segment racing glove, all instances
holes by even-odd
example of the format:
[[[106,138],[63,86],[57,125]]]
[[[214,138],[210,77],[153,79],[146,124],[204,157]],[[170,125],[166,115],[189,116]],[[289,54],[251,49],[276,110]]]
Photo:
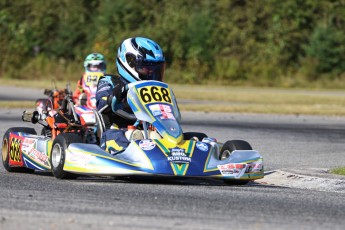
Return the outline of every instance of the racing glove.
[[[127,94],[126,86],[122,81],[118,81],[120,82],[114,87],[113,92],[113,96],[115,96],[118,101],[121,102],[126,98]]]

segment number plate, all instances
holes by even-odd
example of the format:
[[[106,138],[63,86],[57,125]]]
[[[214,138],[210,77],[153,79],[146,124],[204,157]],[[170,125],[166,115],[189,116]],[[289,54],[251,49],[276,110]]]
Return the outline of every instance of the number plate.
[[[141,99],[144,103],[144,104],[157,103],[167,103],[172,104],[172,101],[169,89],[159,86],[147,86],[139,88],[138,87],[138,91]]]

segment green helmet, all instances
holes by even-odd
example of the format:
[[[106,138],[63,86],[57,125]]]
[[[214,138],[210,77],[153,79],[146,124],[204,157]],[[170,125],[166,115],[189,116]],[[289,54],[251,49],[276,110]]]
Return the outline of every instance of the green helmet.
[[[91,53],[93,54],[89,54],[85,59],[84,63],[84,67],[86,72],[103,72],[103,74],[106,70],[106,63],[103,55],[98,53]]]

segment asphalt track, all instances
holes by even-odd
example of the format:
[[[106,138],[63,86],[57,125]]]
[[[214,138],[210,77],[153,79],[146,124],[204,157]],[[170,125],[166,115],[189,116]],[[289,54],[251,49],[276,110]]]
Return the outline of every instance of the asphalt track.
[[[0,229],[173,229],[230,229],[237,228],[260,229],[326,229],[344,229],[345,221],[345,189],[322,189],[317,186],[312,187],[302,186],[298,187],[290,186],[289,182],[301,179],[301,175],[310,173],[311,178],[305,177],[304,180],[313,180],[315,169],[326,169],[345,165],[345,119],[340,117],[288,116],[205,113],[197,113],[183,112],[182,117],[182,128],[186,131],[201,131],[222,141],[230,139],[245,139],[264,156],[266,179],[278,174],[273,180],[262,180],[243,186],[227,186],[220,181],[208,180],[175,180],[141,179],[81,177],[75,180],[57,180],[49,173],[24,174],[7,172],[0,165]],[[7,128],[15,126],[31,126],[39,130],[39,127],[19,121],[22,110],[0,110],[0,134],[3,135]],[[343,179],[337,177],[337,183],[342,185]],[[330,178],[329,174],[323,172],[323,177]],[[289,181],[283,185],[278,183],[285,180]]]

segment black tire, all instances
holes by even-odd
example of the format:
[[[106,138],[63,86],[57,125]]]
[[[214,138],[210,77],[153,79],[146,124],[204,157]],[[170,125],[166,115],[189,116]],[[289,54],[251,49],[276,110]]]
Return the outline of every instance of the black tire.
[[[235,150],[252,150],[252,146],[247,142],[242,140],[232,140],[230,141],[225,142],[220,152],[219,158],[221,161],[224,156],[224,160],[225,159],[230,156],[231,152]],[[240,180],[228,179],[224,179],[224,183],[225,183],[229,185],[243,185],[247,184],[250,180]]]
[[[11,132],[21,132],[35,135],[37,134],[34,128],[22,127],[12,127],[14,128],[9,128],[5,133],[3,138],[2,147],[2,161],[5,169],[9,172],[15,172],[30,173],[34,173],[35,170],[33,169],[22,167],[11,167],[9,164],[9,136]]]
[[[65,151],[71,143],[83,143],[82,138],[79,134],[71,133],[61,133],[54,139],[50,156],[50,161],[52,172],[55,177],[59,179],[74,179],[78,176],[76,174],[70,173],[63,170],[65,159],[66,154]]]
[[[198,138],[199,141],[202,141],[203,138],[208,137],[205,133],[197,132],[185,132],[184,134],[183,132],[184,138],[185,140],[189,140],[195,137]]]
[[[251,145],[247,142],[242,140],[233,140],[225,142],[220,152],[219,159],[220,160],[225,159],[230,156],[231,152],[235,150],[252,150],[252,149]]]

